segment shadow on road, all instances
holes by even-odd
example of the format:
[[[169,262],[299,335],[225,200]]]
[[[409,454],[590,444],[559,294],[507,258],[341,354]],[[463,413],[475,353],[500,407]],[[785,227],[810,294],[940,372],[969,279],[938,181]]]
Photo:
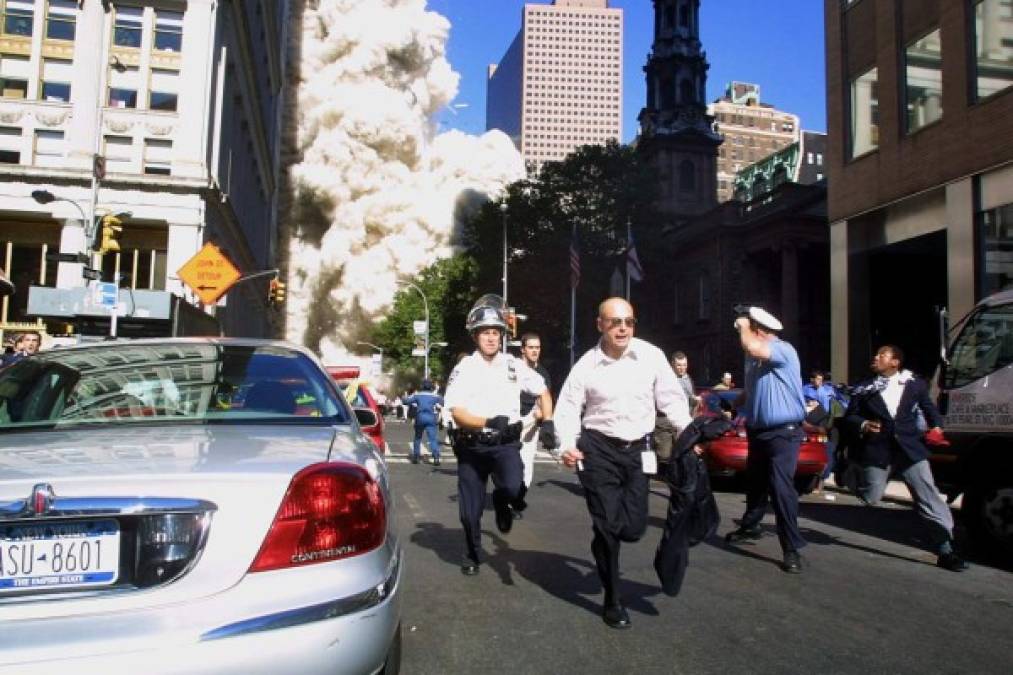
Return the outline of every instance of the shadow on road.
[[[518,575],[556,598],[597,615],[601,613],[602,587],[589,551],[587,560],[544,551],[513,548],[505,538],[496,533],[483,530],[484,549],[487,555],[482,564],[496,573],[504,585],[514,585],[514,574]],[[417,524],[417,530],[409,537],[412,543],[434,552],[442,561],[455,566],[461,564],[463,548],[462,532],[458,529],[450,529],[437,522],[425,522]],[[621,582],[624,604],[631,611],[654,616],[660,613],[647,597],[660,594],[658,587],[626,580]]]

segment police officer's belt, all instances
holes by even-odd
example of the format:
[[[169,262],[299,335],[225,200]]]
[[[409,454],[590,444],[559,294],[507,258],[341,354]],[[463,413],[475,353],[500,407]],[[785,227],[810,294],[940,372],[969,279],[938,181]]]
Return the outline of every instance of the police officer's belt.
[[[457,440],[467,445],[490,446],[495,446],[509,444],[520,440],[521,433],[513,429],[509,429],[502,432],[495,430],[484,430],[478,431],[460,430],[457,435]]]

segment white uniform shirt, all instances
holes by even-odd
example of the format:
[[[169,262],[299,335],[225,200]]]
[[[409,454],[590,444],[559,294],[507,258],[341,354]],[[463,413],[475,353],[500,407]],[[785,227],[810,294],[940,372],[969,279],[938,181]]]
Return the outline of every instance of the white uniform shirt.
[[[546,388],[545,381],[538,372],[526,366],[522,360],[510,354],[498,353],[491,361],[487,361],[478,350],[457,364],[449,378],[444,399],[446,409],[463,408],[475,416],[488,418],[507,415],[512,423],[520,420],[520,394],[522,390],[538,397]]]
[[[583,355],[574,366],[564,384],[553,414],[556,429],[560,436],[562,452],[574,448],[582,426],[625,441],[634,441],[644,437],[655,428],[656,410],[663,412],[679,432],[691,422],[685,392],[662,351],[644,340],[632,338],[628,347],[619,359],[612,359],[602,351],[600,344]]]

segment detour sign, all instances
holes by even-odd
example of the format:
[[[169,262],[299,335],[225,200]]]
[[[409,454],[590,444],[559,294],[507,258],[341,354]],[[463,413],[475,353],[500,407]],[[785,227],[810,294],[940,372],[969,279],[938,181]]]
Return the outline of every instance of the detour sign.
[[[177,276],[198,295],[202,303],[209,305],[216,303],[232,286],[242,276],[239,271],[217,246],[211,243],[206,243],[203,248],[182,266],[177,272]]]

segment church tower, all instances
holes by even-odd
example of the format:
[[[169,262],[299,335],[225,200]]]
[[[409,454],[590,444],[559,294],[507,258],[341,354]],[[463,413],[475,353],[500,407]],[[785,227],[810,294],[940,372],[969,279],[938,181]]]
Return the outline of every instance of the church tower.
[[[647,83],[647,103],[638,118],[640,125],[639,150],[655,171],[659,185],[659,212],[676,222],[708,210],[717,204],[717,149],[723,139],[714,129],[713,118],[707,114],[705,99],[706,75],[709,66],[699,38],[699,0],[653,0],[655,10],[654,41],[645,70]]]

